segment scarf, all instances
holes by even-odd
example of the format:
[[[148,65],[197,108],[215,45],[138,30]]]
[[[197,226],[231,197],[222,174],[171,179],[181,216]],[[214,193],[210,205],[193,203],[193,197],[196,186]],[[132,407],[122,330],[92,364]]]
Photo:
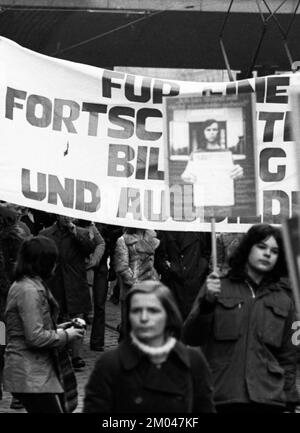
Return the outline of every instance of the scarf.
[[[133,344],[140,350],[150,358],[150,361],[154,364],[159,366],[161,364],[166,361],[167,358],[170,352],[174,347],[176,343],[177,340],[173,337],[168,337],[167,341],[162,346],[158,347],[153,347],[145,344],[138,340],[135,335],[131,331],[130,336]]]

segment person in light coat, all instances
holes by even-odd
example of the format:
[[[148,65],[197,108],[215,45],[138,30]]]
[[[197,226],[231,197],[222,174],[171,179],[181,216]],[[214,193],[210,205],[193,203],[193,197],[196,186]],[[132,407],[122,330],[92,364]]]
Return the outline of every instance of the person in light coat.
[[[115,249],[114,262],[114,268],[119,280],[120,288],[121,314],[120,339],[123,339],[125,325],[124,312],[124,300],[129,289],[135,284],[141,281],[148,280],[159,280],[158,274],[154,266],[155,251],[158,247],[160,243],[156,236],[156,232],[148,229],[126,228],[123,235],[117,240]]]

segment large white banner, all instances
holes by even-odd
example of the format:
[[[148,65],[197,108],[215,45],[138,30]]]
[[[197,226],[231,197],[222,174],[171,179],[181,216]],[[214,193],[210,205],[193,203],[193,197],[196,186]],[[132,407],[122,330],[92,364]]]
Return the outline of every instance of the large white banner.
[[[204,213],[194,214],[192,209],[185,209],[180,218],[172,212],[170,196],[174,197],[174,192],[170,192],[166,182],[165,165],[166,159],[164,121],[165,114],[164,99],[188,94],[207,95],[230,95],[253,94],[256,101],[257,169],[256,174],[259,193],[259,215],[218,217],[216,231],[245,231],[253,222],[281,223],[282,218],[291,215],[298,196],[297,166],[295,146],[291,138],[289,87],[299,82],[299,75],[278,75],[227,83],[201,83],[165,80],[122,73],[56,59],[30,51],[4,38],[0,38],[0,199],[25,206],[78,218],[124,226],[152,228],[164,230],[210,230],[210,222]]]

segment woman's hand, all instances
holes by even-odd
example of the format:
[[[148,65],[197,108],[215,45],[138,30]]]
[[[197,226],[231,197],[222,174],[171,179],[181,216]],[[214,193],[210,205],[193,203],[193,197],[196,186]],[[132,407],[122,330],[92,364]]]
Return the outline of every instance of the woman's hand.
[[[218,272],[211,272],[213,273],[209,274],[206,280],[206,288],[205,299],[209,302],[214,303],[221,292],[221,283]]]
[[[85,331],[84,329],[76,328],[73,326],[71,327],[66,329],[65,331],[68,335],[68,339],[69,341],[81,339],[84,337]]]
[[[238,165],[234,165],[234,166],[230,173],[230,177],[235,180],[235,179],[239,179],[239,178],[243,177],[244,173],[243,167],[237,164]]]

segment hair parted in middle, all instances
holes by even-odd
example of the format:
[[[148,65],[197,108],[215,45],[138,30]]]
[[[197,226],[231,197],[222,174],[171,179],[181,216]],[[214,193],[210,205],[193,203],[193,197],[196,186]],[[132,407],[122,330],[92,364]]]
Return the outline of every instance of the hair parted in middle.
[[[204,130],[208,127],[212,125],[214,123],[216,123],[219,127],[219,124],[217,120],[212,118],[211,119],[207,119],[207,120],[203,122],[203,130]]]
[[[198,149],[201,149],[206,150],[207,144],[207,142],[204,133],[205,129],[209,127],[213,124],[216,123],[218,126],[218,133],[216,141],[219,143],[220,143],[220,135],[219,122],[216,120],[212,118],[210,119],[208,119],[203,122],[201,132],[199,139]]]
[[[251,227],[242,239],[239,245],[229,259],[229,265],[233,274],[237,275],[243,272],[247,263],[250,252],[253,246],[267,239],[272,236],[277,241],[279,252],[278,257],[274,267],[270,273],[270,277],[275,281],[280,279],[280,277],[287,275],[287,269],[282,237],[280,229],[268,224],[256,224]]]
[[[165,310],[167,314],[166,335],[173,336],[178,339],[181,337],[182,327],[183,323],[181,315],[175,299],[169,288],[163,284],[159,281],[150,280],[146,280],[135,284],[128,292],[125,299],[124,315],[125,317],[125,333],[127,337],[131,331],[131,327],[129,317],[131,301],[133,295],[138,293],[145,294],[152,294],[156,295],[158,299],[161,303]]]

